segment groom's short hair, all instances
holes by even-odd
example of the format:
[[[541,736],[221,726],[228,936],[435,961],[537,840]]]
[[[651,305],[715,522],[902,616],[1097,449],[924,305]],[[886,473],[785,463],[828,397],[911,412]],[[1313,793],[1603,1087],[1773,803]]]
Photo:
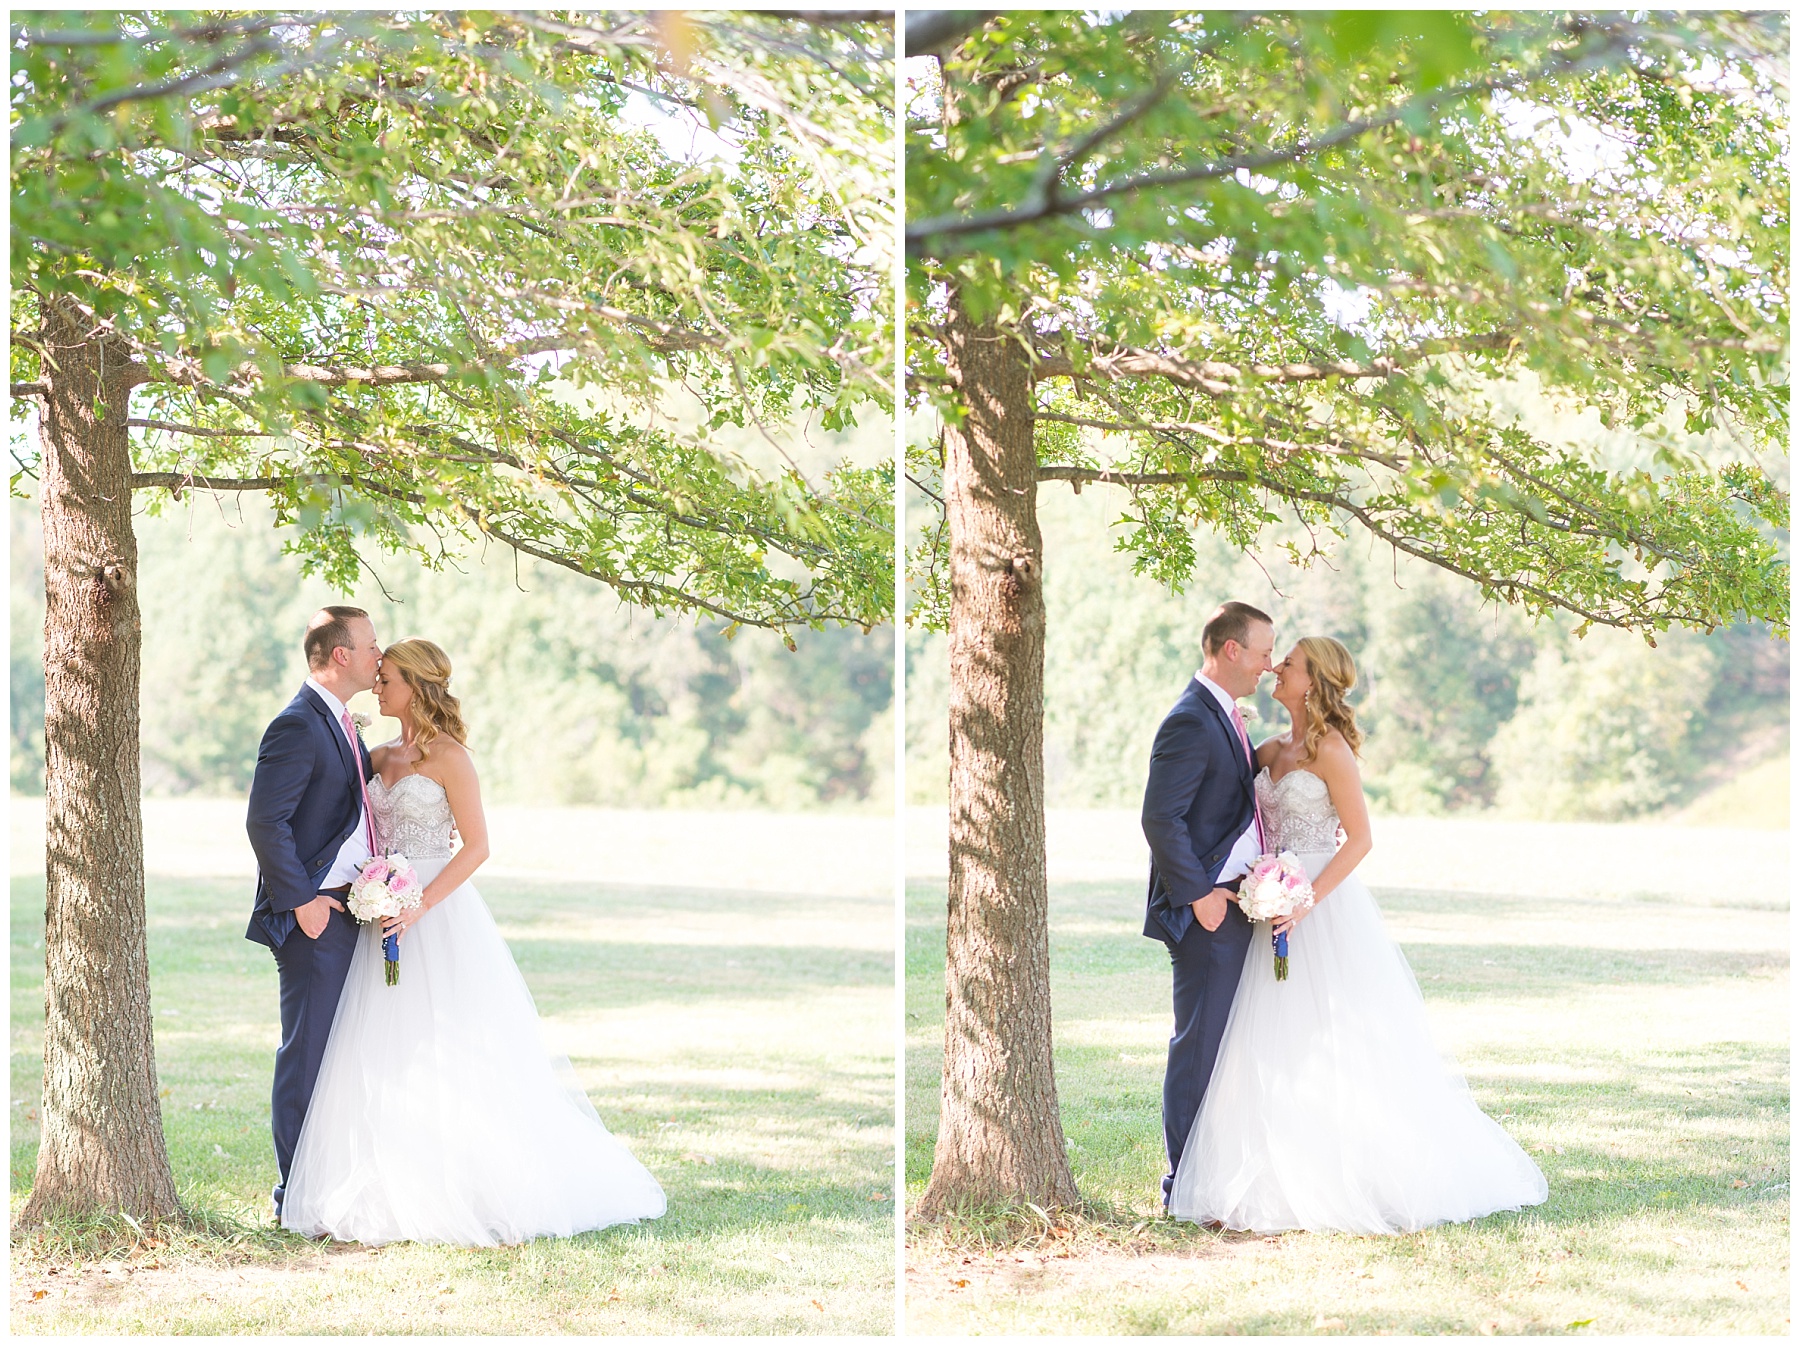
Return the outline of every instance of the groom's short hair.
[[[1239,601],[1228,601],[1220,606],[1204,626],[1202,636],[1203,652],[1209,656],[1220,654],[1228,641],[1235,641],[1242,646],[1247,644],[1248,631],[1252,623],[1259,622],[1273,627],[1273,619],[1257,608]]]
[[[341,605],[330,605],[323,608],[312,618],[306,633],[303,646],[309,670],[322,669],[330,662],[332,651],[340,647],[353,648],[355,641],[348,624],[352,619],[368,619],[368,612],[357,607]]]

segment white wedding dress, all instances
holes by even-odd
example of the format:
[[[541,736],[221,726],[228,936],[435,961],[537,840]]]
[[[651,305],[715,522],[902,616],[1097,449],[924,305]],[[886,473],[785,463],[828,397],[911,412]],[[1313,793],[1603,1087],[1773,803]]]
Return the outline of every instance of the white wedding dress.
[[[486,905],[472,885],[464,884],[423,915],[401,940],[399,985],[386,986],[380,925],[366,925],[359,936],[286,1187],[281,1224],[300,1233],[374,1245],[402,1240],[486,1247],[661,1216],[666,1202],[658,1182],[620,1141],[605,1129],[565,1058],[547,1050],[531,995]],[[388,787],[377,777],[369,782],[370,803],[383,850],[405,854],[427,884],[451,857],[451,813],[442,785],[415,773]]]
[[[1433,1046],[1419,985],[1364,883],[1352,872],[1289,935],[1289,980],[1275,980],[1269,924],[1257,924],[1211,1079],[1175,1176],[1168,1207],[1176,1218],[1265,1233],[1296,1229],[1375,1234],[1404,1232],[1542,1203],[1549,1193],[1542,1172],[1507,1133],[1479,1109],[1458,1069]],[[1315,878],[1337,849],[1338,818],[1322,778],[1296,769],[1274,784],[1265,768],[1254,782],[1269,840],[1296,853]]]

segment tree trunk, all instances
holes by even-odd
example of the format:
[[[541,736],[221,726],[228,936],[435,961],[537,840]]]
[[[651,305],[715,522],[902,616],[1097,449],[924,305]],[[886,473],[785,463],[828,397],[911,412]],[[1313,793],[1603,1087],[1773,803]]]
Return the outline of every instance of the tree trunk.
[[[140,631],[127,407],[138,370],[124,349],[73,308],[44,305],[46,407],[42,419],[42,508],[46,604],[45,634],[46,878],[44,1075],[40,1148],[32,1193],[20,1222],[122,1211],[141,1221],[174,1215],[179,1207],[165,1148],[155,1068],[147,957],[139,764]]]
[[[933,1172],[917,1213],[928,1219],[963,1207],[1029,1201],[1051,1209],[1078,1201],[1065,1150],[1053,1073],[1042,764],[1043,674],[1045,627],[1030,367],[1020,342],[988,322],[973,324],[953,294],[947,355],[967,416],[945,429],[945,483],[950,541],[950,828],[944,1074]]]

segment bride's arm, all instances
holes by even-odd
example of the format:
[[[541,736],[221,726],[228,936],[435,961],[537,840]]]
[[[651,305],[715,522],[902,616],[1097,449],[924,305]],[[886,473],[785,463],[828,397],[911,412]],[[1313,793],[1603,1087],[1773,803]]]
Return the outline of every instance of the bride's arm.
[[[1316,903],[1327,897],[1356,867],[1372,848],[1372,834],[1366,803],[1360,783],[1360,773],[1353,751],[1340,736],[1334,734],[1318,746],[1316,759],[1308,768],[1325,782],[1347,839],[1312,883]],[[1275,922],[1276,931],[1292,927],[1298,919]]]
[[[490,855],[487,830],[479,792],[478,778],[471,755],[459,744],[449,741],[432,753],[440,762],[441,778],[448,800],[454,824],[464,843],[438,875],[425,886],[419,906],[384,924],[384,933],[401,932],[469,879]]]
[[[1319,746],[1317,760],[1311,769],[1325,781],[1346,837],[1345,842],[1313,883],[1315,900],[1325,898],[1372,850],[1372,833],[1358,766],[1353,752],[1342,738],[1334,734]]]

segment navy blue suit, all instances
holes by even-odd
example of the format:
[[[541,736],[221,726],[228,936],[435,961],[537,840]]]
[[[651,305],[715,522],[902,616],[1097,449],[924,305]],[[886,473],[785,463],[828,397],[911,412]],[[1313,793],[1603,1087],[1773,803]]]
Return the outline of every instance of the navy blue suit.
[[[261,742],[249,800],[247,829],[260,871],[247,938],[272,947],[279,972],[281,1043],[276,1053],[270,1120],[280,1177],[274,1198],[279,1205],[355,945],[356,925],[347,913],[331,910],[325,931],[314,941],[301,930],[292,911],[315,898],[340,849],[361,821],[363,785],[373,768],[359,736],[355,751],[321,697],[305,685],[267,728]]]
[[[1253,929],[1237,904],[1228,902],[1224,921],[1216,931],[1207,932],[1195,918],[1190,904],[1212,892],[1236,842],[1255,817],[1254,772],[1243,741],[1215,696],[1195,677],[1160,725],[1154,742],[1141,822],[1152,854],[1144,935],[1161,941],[1169,948],[1173,969],[1174,1029],[1170,1042],[1164,1085],[1163,1119],[1169,1170],[1162,1183],[1165,1199],[1213,1070]]]

